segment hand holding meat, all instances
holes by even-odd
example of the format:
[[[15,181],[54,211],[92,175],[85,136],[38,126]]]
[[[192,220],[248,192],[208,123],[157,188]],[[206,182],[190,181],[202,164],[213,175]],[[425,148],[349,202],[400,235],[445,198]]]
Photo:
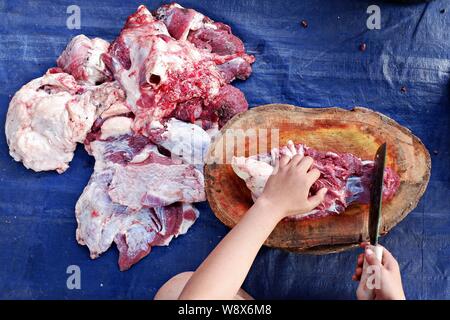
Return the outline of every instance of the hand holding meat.
[[[361,203],[365,204],[369,202],[370,184],[374,163],[370,160],[363,160],[350,153],[338,153],[330,151],[320,151],[302,144],[296,144],[292,141],[288,141],[286,145],[272,150],[271,154],[264,153],[247,157],[234,157],[232,161],[232,168],[239,177],[245,181],[246,185],[251,192],[254,202],[262,195],[265,185],[272,174],[275,165],[283,154],[292,159],[295,155],[311,157],[314,161],[312,167],[320,171],[320,176],[312,185],[310,191],[311,195],[318,194],[321,189],[328,188],[325,197],[317,207],[312,210],[289,216],[290,219],[308,219],[324,217],[330,215],[342,214],[351,203]],[[388,167],[385,171],[383,194],[383,201],[388,201],[393,198],[400,184],[400,179],[398,175],[393,169]],[[282,182],[283,190],[289,190],[284,187]]]
[[[261,196],[257,201],[261,201],[274,208],[274,211],[281,219],[287,216],[309,212],[319,205],[324,199],[327,189],[325,188],[320,189],[315,195],[309,196],[311,187],[320,176],[319,170],[315,168],[311,169],[313,162],[312,157],[305,157],[300,154],[296,154],[291,158],[287,155],[283,155],[277,162],[273,173],[268,180]]]

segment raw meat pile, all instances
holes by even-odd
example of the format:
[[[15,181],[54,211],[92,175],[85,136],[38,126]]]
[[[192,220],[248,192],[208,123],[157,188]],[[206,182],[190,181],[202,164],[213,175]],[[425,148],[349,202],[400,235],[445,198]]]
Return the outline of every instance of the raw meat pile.
[[[247,186],[251,192],[254,200],[260,196],[268,179],[272,173],[276,159],[283,155],[293,156],[297,154],[312,157],[314,161],[312,168],[317,168],[321,174],[319,178],[311,188],[311,196],[324,187],[328,189],[325,199],[317,208],[310,212],[292,217],[296,219],[314,218],[343,213],[351,203],[368,203],[370,196],[370,186],[374,162],[369,160],[363,160],[349,153],[322,152],[301,144],[294,145],[293,141],[289,141],[287,146],[272,150],[271,154],[262,154],[250,157],[234,157],[232,161],[232,168],[238,176],[245,181]],[[393,198],[400,184],[400,178],[393,168],[385,168],[383,192],[383,200],[388,201]]]
[[[172,238],[185,233],[200,214],[192,203],[205,200],[203,177],[203,158],[214,133],[236,114],[249,108],[242,92],[229,84],[235,79],[247,79],[252,71],[253,56],[246,54],[242,41],[233,35],[229,26],[212,20],[198,12],[173,4],[161,6],[152,15],[144,5],[128,18],[120,34],[111,44],[99,38],[91,39],[83,35],[73,38],[57,61],[57,67],[49,69],[45,75],[26,84],[14,96],[9,106],[5,130],[11,156],[34,171],[54,170],[61,174],[68,168],[77,143],[84,143],[86,149],[95,159],[94,172],[76,205],[77,239],[80,244],[87,245],[94,259],[116,242],[119,252],[119,268],[125,271],[149,253],[152,246],[168,245]]]

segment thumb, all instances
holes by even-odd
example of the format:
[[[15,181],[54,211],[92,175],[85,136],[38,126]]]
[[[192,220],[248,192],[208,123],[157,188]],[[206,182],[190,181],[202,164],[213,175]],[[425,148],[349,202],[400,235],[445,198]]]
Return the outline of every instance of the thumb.
[[[382,264],[389,270],[394,270],[399,268],[398,263],[397,261],[389,251],[385,248],[383,248]]]
[[[327,188],[322,188],[315,194],[317,195],[312,196],[308,199],[311,209],[311,210],[315,208],[323,201],[328,190]]]
[[[365,251],[365,258],[368,264],[368,265],[379,266],[381,267],[381,261],[379,261],[373,249],[372,250],[372,246],[366,246]]]

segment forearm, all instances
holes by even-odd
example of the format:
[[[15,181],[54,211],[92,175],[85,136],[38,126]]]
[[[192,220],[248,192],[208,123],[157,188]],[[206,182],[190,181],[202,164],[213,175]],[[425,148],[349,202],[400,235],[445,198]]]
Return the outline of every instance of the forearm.
[[[281,216],[276,207],[266,203],[261,199],[256,202],[240,221],[227,235],[212,252],[196,271],[186,285],[180,296],[180,299],[232,299],[240,288],[260,248],[280,220]]]

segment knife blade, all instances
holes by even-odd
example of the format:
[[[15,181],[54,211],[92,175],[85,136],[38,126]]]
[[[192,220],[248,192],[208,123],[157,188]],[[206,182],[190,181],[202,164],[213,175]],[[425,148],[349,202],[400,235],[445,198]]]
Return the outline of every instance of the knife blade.
[[[382,202],[382,198],[384,175],[386,159],[386,154],[387,146],[384,142],[378,149],[376,153],[374,161],[374,165],[371,188],[370,192],[369,215],[369,219],[368,228],[370,241],[371,245],[375,246],[378,244],[379,230],[381,222]]]
[[[368,228],[370,243],[369,247],[374,253],[379,261],[382,262],[383,248],[378,243],[379,231],[381,222],[382,196],[387,146],[384,142],[377,150],[374,160],[374,166],[370,189],[369,215],[368,224]],[[373,290],[375,287],[372,281],[372,271],[368,264],[366,259],[364,259],[363,268],[361,278],[361,285],[357,288],[358,295],[361,299],[370,300],[374,299],[375,295]]]

